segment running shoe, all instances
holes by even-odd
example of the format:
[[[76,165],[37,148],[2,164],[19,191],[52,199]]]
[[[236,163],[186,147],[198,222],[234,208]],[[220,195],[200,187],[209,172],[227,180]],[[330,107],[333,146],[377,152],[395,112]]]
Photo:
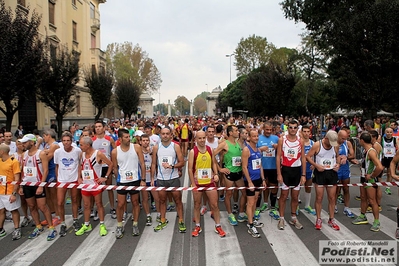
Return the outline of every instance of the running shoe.
[[[93,218],[95,216],[95,212],[96,211],[92,210],[91,209],[90,218]]]
[[[152,217],[151,216],[147,216],[146,219],[146,226],[151,226],[152,224]]]
[[[174,203],[169,203],[167,207],[167,211],[170,211],[175,210],[176,207]]]
[[[210,213],[210,216],[213,220],[214,218],[214,216],[212,210]]]
[[[341,230],[340,229],[340,228],[336,222],[334,218],[333,219],[329,219],[328,223],[328,227],[329,226],[333,229],[337,231]]]
[[[47,226],[48,224],[47,220],[44,220],[39,223],[43,226]]]
[[[125,212],[123,213],[122,222],[125,222],[127,217],[127,212]]]
[[[228,218],[229,223],[233,226],[236,226],[238,224],[236,219],[234,215],[235,214],[230,214]]]
[[[311,206],[307,206],[306,208],[305,206],[305,211],[309,213],[309,214],[316,215],[316,213],[315,208],[314,210]]]
[[[182,233],[186,233],[186,227],[184,222],[180,222],[179,225],[179,232]]]
[[[373,224],[370,229],[371,231],[376,232],[380,231],[380,222],[376,223],[378,222],[373,222]]]
[[[248,225],[246,225],[248,226],[248,230],[247,231],[252,237],[256,238],[260,238],[260,235],[255,226],[250,227],[252,226]]]
[[[368,224],[368,221],[366,216],[360,217],[362,216],[357,216],[352,222],[352,224],[356,225],[367,224]]]
[[[319,218],[316,220],[315,229],[317,230],[321,230],[322,226],[322,222],[321,218]]]
[[[339,213],[338,212],[338,208],[339,207],[335,206],[334,211],[335,214]]]
[[[123,237],[124,233],[124,228],[122,227],[117,227],[116,229],[116,233],[115,235],[116,239],[121,239]]]
[[[200,226],[195,226],[194,230],[192,232],[192,237],[196,237],[200,235],[199,234],[203,231],[202,230]]]
[[[60,224],[60,219],[56,217],[55,216],[52,220],[52,224],[54,227]]]
[[[237,221],[240,222],[246,222],[248,220],[248,216],[244,213],[244,215],[240,216],[242,215],[238,215],[237,217]]]
[[[207,207],[206,206],[202,206],[200,210],[200,215],[203,216],[207,211]]]
[[[0,231],[0,237],[2,237],[6,235],[6,232],[4,228]]]
[[[299,229],[303,229],[303,228],[302,224],[297,220],[299,219],[293,219],[291,218],[289,222],[289,223],[295,227],[295,228],[301,230]]]
[[[13,222],[12,221],[14,220],[12,220],[12,216],[11,212],[7,211],[6,210],[6,214],[5,221]]]
[[[41,232],[45,231],[44,230],[44,228],[43,227],[39,229],[37,226],[33,231],[28,237],[29,239],[33,239],[39,236]]]
[[[168,222],[167,219],[164,223],[160,222],[159,223],[155,228],[154,226],[154,231],[157,232],[163,229],[167,226]]]
[[[234,203],[232,213],[235,214],[236,214],[240,211],[239,210],[238,211],[239,207],[236,203],[235,205]]]
[[[71,204],[71,197],[66,197],[66,204]]]
[[[84,211],[82,207],[78,207],[78,214],[81,215],[82,215]]]
[[[220,225],[219,226],[215,226],[215,233],[216,233],[221,237],[225,237],[226,235],[226,234]]]
[[[73,226],[76,233],[80,228],[81,227],[78,221],[78,219],[74,219],[73,224]]]
[[[385,190],[385,192],[387,195],[391,195],[392,194],[390,189],[388,186]]]
[[[259,228],[263,227],[265,225],[263,223],[256,219],[252,221],[254,222],[253,223],[254,227]]]
[[[115,209],[111,209],[110,211],[111,217],[112,219],[116,219],[117,218],[116,211]]]
[[[370,206],[368,206],[366,210],[366,213],[372,213],[372,207]]]
[[[261,213],[260,209],[256,209],[254,215],[254,219],[259,220],[260,218],[260,211]]]
[[[138,225],[133,225],[132,228],[132,235],[135,236],[139,236],[140,232],[139,234],[139,230]]]
[[[129,193],[126,198],[126,202],[129,203],[131,202],[131,198]]]
[[[95,221],[99,220],[98,211],[96,210],[94,214],[93,220]]]
[[[343,204],[344,202],[343,195],[341,194],[339,194],[337,198],[337,204]]]
[[[279,230],[284,230],[285,228],[285,223],[284,219],[282,219],[280,218],[278,222],[277,227]]]
[[[49,228],[49,232],[47,237],[47,241],[51,241],[55,239],[57,235],[57,230],[56,232],[55,228],[51,228],[50,230]]]
[[[296,216],[299,216],[299,212],[300,214],[299,210],[300,210],[298,205],[296,211]]]
[[[383,207],[379,206],[379,212],[382,212],[382,208]]]
[[[159,213],[158,213],[156,218],[156,222],[160,223],[161,221],[161,217]]]
[[[225,198],[225,196],[223,195],[221,196],[219,196],[219,202],[224,202]]]
[[[154,212],[156,209],[156,207],[155,202],[152,202],[151,204],[151,208]]]
[[[273,209],[269,211],[269,217],[270,215],[273,219],[277,220],[281,219],[280,218],[279,214],[276,209]]]
[[[92,230],[92,226],[90,223],[89,225],[83,224],[78,231],[75,232],[76,237],[77,236],[80,236],[87,232],[93,231]]]
[[[361,201],[361,197],[359,196],[355,196],[355,200]]]
[[[105,224],[100,224],[100,236],[106,236],[108,232],[106,228]]]
[[[344,209],[344,212],[343,212],[346,216],[350,218],[354,218],[354,215],[349,208]]]
[[[19,228],[15,229],[12,233],[12,240],[17,240],[21,238],[21,230],[22,229]]]
[[[398,239],[399,239],[399,228],[397,228],[395,234],[395,238]]]
[[[32,222],[32,218],[28,217],[25,216],[21,224],[21,227],[25,227],[30,226],[28,225]]]
[[[60,227],[60,237],[62,237],[66,236],[67,230],[66,225],[62,224]]]

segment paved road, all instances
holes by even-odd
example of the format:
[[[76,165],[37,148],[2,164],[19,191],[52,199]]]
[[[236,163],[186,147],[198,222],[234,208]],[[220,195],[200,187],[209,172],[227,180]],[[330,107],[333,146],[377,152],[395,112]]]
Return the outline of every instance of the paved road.
[[[99,236],[99,222],[92,221],[93,231],[79,237],[75,236],[73,230],[69,230],[66,237],[58,237],[52,242],[46,241],[46,230],[38,239],[30,240],[26,238],[33,227],[22,228],[23,237],[17,241],[11,241],[12,223],[6,221],[5,228],[8,235],[0,239],[0,265],[118,265],[224,265],[318,265],[319,251],[318,240],[394,240],[396,227],[396,206],[398,202],[398,189],[392,189],[393,194],[389,196],[384,194],[383,199],[381,218],[381,231],[377,233],[369,231],[370,225],[351,225],[351,219],[342,214],[343,205],[339,205],[339,212],[336,216],[341,229],[338,233],[327,226],[326,201],[323,207],[323,227],[321,231],[314,230],[315,217],[302,211],[299,217],[300,221],[304,226],[304,230],[298,230],[287,224],[284,231],[277,230],[277,221],[271,219],[266,212],[262,214],[261,221],[266,225],[260,230],[261,238],[257,239],[252,238],[246,231],[246,226],[244,222],[234,227],[228,224],[224,204],[220,204],[222,219],[222,225],[228,235],[223,239],[213,232],[214,221],[209,217],[209,212],[202,217],[203,232],[199,237],[193,238],[190,233],[194,226],[192,222],[192,198],[190,192],[184,192],[183,196],[187,234],[178,233],[176,212],[166,213],[170,224],[162,231],[155,233],[152,226],[145,226],[144,215],[140,217],[139,226],[141,234],[135,238],[131,234],[131,217],[125,224],[125,237],[116,241],[115,236],[116,221],[107,213],[105,223],[109,231],[108,235],[104,237]],[[353,199],[358,193],[359,188],[351,188],[351,208],[358,215],[360,202]],[[72,215],[67,215],[67,225],[72,226]],[[354,176],[358,176],[359,170],[353,167],[352,172]],[[353,177],[352,182],[358,182],[359,178]],[[369,221],[373,220],[372,215],[368,214]],[[109,211],[108,202],[105,209]],[[70,206],[68,206],[68,214],[70,214]],[[289,210],[285,216],[289,218]],[[152,216],[155,222],[155,212]]]

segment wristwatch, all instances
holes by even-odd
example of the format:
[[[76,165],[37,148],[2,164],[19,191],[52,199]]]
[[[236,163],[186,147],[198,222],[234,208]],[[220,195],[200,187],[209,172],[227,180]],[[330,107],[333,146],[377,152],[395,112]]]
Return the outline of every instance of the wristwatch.
[[[146,182],[146,179],[141,179],[142,182]]]
[[[171,169],[174,169],[176,167],[173,165],[171,165]]]
[[[106,175],[103,177],[106,179],[108,179],[108,176]]]
[[[17,192],[12,192],[12,195],[15,196],[17,195]]]

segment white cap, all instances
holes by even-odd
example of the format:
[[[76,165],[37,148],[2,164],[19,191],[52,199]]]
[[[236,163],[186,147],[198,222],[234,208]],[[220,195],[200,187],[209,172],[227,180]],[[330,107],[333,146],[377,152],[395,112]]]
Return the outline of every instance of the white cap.
[[[329,130],[326,135],[327,139],[328,138],[330,145],[334,147],[337,146],[338,146],[338,136],[337,132],[333,130]]]
[[[32,141],[36,142],[36,136],[32,134],[27,134],[23,136],[23,138],[18,140],[19,142],[24,143],[28,141]]]

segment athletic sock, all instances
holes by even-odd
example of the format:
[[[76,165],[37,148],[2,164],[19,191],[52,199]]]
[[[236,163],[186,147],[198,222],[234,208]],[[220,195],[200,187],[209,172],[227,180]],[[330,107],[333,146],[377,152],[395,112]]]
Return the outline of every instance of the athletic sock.
[[[305,198],[304,202],[305,200],[305,207],[306,207],[310,206],[311,194],[312,193],[309,193],[305,192],[304,198]]]

